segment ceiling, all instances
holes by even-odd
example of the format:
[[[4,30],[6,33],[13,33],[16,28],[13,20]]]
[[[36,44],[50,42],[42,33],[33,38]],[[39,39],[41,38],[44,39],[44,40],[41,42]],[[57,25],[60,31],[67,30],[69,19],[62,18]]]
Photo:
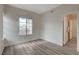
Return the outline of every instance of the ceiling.
[[[39,14],[52,10],[57,7],[61,5],[62,4],[10,4],[10,6],[12,6],[26,10],[28,10]]]

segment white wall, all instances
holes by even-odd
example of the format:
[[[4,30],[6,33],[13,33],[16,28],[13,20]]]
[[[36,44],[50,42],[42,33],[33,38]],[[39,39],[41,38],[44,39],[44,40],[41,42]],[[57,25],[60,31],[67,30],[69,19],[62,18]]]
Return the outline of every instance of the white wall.
[[[78,15],[79,9],[79,5],[62,5],[58,7],[53,10],[55,12],[51,13],[50,11],[45,13],[41,15],[41,27],[42,25],[41,30],[41,34],[40,32],[41,38],[42,38],[51,42],[55,43],[59,45],[63,45],[63,19],[64,15],[72,13],[77,13]],[[78,17],[78,19],[79,19],[79,18]]]
[[[28,11],[17,8],[9,6],[6,6],[6,11],[4,17],[4,36],[6,40],[5,41],[5,45],[7,46],[11,45],[25,42],[35,39],[39,39],[39,34],[40,30],[39,26],[40,28],[39,22],[40,24],[39,18],[40,18],[38,14]],[[33,34],[28,36],[24,35],[26,36],[20,36],[19,33],[19,17],[22,17],[20,16],[29,17],[27,18],[32,18],[33,20]]]
[[[2,38],[3,40],[3,7],[4,6],[0,5],[0,55],[1,55],[4,48],[4,44]]]

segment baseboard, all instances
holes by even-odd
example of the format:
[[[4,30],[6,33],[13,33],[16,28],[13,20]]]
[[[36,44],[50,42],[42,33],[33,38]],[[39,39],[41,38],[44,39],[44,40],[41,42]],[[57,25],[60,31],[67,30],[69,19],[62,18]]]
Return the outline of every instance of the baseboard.
[[[11,46],[21,44],[28,42],[33,40],[42,39],[55,44],[61,46],[63,46],[63,44],[56,43],[42,38],[34,38],[29,40],[23,41],[22,41],[15,43],[9,44],[4,47]]]
[[[2,55],[4,48],[4,42],[5,41],[1,40],[2,41],[0,49],[0,55]]]
[[[33,38],[33,39],[22,41],[15,43],[5,45],[5,47],[16,45],[21,44],[34,40],[41,39],[39,38]]]
[[[2,55],[5,47],[2,49],[1,55]]]
[[[49,41],[47,42],[53,43],[60,46],[63,46],[63,44],[60,44],[49,40],[43,39],[44,40]],[[42,38],[41,37],[41,39],[42,39]]]

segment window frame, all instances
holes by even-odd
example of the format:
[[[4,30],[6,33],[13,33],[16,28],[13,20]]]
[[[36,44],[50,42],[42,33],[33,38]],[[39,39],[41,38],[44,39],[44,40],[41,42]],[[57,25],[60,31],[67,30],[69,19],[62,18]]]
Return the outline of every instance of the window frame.
[[[28,24],[27,19],[30,20],[31,19],[32,21],[32,18],[20,17],[19,18],[19,34],[20,36],[24,36],[27,35],[26,36],[34,34],[33,33],[33,20],[30,27],[29,25],[30,28],[31,26],[31,31],[32,33],[31,34],[27,34],[27,26],[28,28],[27,24],[27,22]],[[20,23],[26,23],[26,32],[25,30],[26,34],[21,34],[20,33]],[[25,18],[26,20],[26,22],[20,22],[20,18]]]

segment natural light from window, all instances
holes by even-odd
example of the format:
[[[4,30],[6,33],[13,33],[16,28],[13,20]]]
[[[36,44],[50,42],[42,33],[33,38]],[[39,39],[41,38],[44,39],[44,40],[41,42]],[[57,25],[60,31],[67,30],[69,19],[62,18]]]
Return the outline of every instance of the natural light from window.
[[[21,17],[20,19],[19,17],[19,35],[31,35],[32,33],[32,19],[29,19]]]

